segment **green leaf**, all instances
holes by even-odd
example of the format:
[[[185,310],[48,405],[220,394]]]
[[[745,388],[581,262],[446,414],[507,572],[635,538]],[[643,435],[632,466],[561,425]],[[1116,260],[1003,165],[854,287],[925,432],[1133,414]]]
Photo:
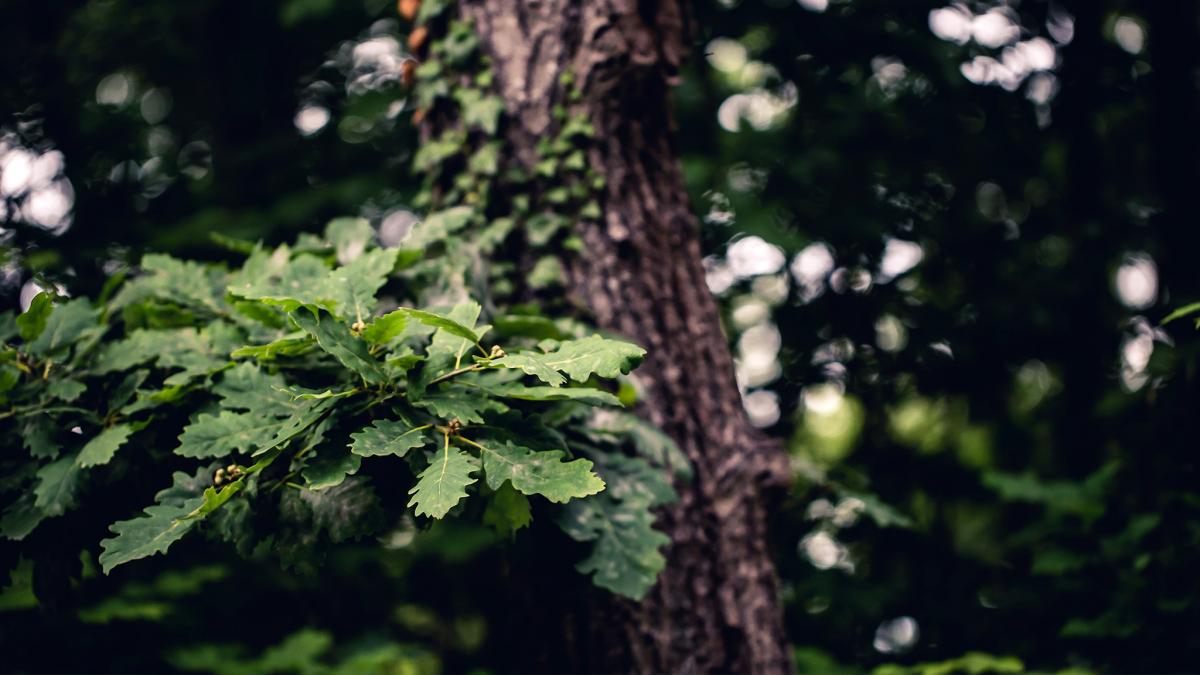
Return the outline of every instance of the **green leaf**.
[[[28,345],[29,353],[42,358],[58,354],[84,337],[90,330],[97,327],[98,312],[85,297],[55,306],[47,318],[44,328],[36,339]]]
[[[423,446],[428,440],[427,432],[428,426],[416,427],[403,421],[383,420],[376,420],[369,426],[351,435],[352,441],[350,448],[354,454],[365,457],[391,455],[402,457],[411,449]]]
[[[434,243],[444,240],[467,226],[474,215],[474,210],[468,206],[457,206],[445,210],[431,213],[422,221],[414,226],[402,242],[405,248],[425,249]]]
[[[538,247],[545,246],[561,230],[569,226],[569,221],[564,217],[558,214],[546,213],[539,213],[530,217],[525,225],[525,231],[530,243]],[[553,176],[554,169],[552,163],[551,172]]]
[[[145,509],[143,516],[115,523],[108,529],[117,536],[101,541],[102,552],[98,558],[105,575],[110,573],[113,568],[130,561],[165,552],[176,541],[183,537],[200,519],[191,516],[204,506],[207,500],[200,487],[207,479],[207,470],[203,468],[197,476],[192,477],[180,472],[175,472],[173,486],[157,493],[155,504]]]
[[[483,515],[483,522],[494,529],[502,536],[508,536],[523,528],[528,527],[532,521],[531,506],[527,497],[514,489],[511,483],[505,482],[491,497]]]
[[[422,25],[445,12],[450,5],[449,0],[424,0],[420,4],[419,10],[414,22],[417,25]]]
[[[494,175],[498,172],[500,164],[500,155],[503,145],[498,142],[491,142],[483,145],[473,153],[468,163],[468,169],[472,172],[477,174],[490,176]]]
[[[224,371],[221,379],[213,388],[213,393],[219,397],[223,408],[231,410],[249,410],[259,415],[274,416],[287,416],[305,410],[306,404],[297,402],[280,390],[285,384],[283,377],[277,374],[270,374],[255,364],[246,362]]]
[[[348,476],[357,472],[361,465],[361,457],[352,453],[345,448],[324,448],[302,469],[301,474],[304,478],[309,490],[318,491],[340,485]]]
[[[468,319],[472,326],[480,310],[478,305],[474,303],[465,303],[455,308],[448,317],[422,310],[409,308],[401,308],[407,315],[424,324],[436,328],[449,336],[454,336],[475,345],[479,343],[479,337],[474,330],[459,322]],[[444,345],[444,349],[450,353],[458,353],[458,342],[452,341]],[[474,306],[474,317],[469,309]],[[467,308],[459,311],[460,307]]]
[[[366,326],[362,333],[362,337],[369,343],[373,345],[381,345],[386,344],[404,332],[407,325],[408,313],[402,309],[388,313],[377,318]]]
[[[220,270],[197,262],[180,260],[164,254],[147,254],[141,259],[142,276],[126,283],[112,300],[112,309],[119,309],[154,298],[217,315],[224,315],[227,308],[223,305],[221,288],[224,275]]]
[[[331,220],[327,225],[325,231],[325,239],[333,245],[339,264],[345,265],[359,258],[376,234],[366,219],[355,217],[344,217]]]
[[[34,530],[48,515],[44,510],[36,506],[35,497],[32,493],[25,493],[6,509],[3,516],[0,520],[0,536],[15,541],[20,541]]]
[[[53,380],[46,388],[46,393],[53,398],[69,403],[79,398],[86,390],[86,385],[78,380],[70,379]]]
[[[282,356],[286,357],[295,356],[305,353],[315,344],[313,339],[310,335],[303,333],[293,333],[263,345],[245,346],[236,349],[230,354],[231,358],[239,358],[248,357],[263,361],[268,361]]]
[[[488,486],[497,490],[506,481],[510,481],[517,490],[526,495],[538,494],[555,503],[561,503],[595,494],[604,489],[604,481],[592,471],[593,463],[585,458],[564,462],[564,453],[560,451],[536,451],[508,442],[481,450],[482,463]]]
[[[545,365],[563,372],[576,382],[584,382],[593,374],[608,378],[613,378],[629,372],[641,362],[645,354],[645,350],[631,343],[593,335],[586,338],[562,342],[553,350],[544,355]]]
[[[661,472],[642,459],[607,453],[599,472],[608,487],[603,493],[592,498],[572,501],[566,505],[558,523],[569,536],[578,541],[594,543],[591,553],[576,566],[580,573],[593,575],[594,584],[638,601],[652,588],[667,561],[658,549],[670,543],[670,538],[653,528],[654,516],[650,508],[676,500],[676,494]]]
[[[329,283],[330,269],[319,257],[305,254],[300,255],[281,266],[265,267],[261,276],[247,275],[233,279],[227,290],[233,295],[270,304],[290,312],[302,307],[317,307],[334,310],[337,304],[337,290]]]
[[[136,330],[124,339],[107,345],[101,349],[93,363],[92,374],[100,374],[129,369],[154,360],[160,369],[183,369],[166,380],[168,385],[183,384],[193,378],[220,370],[228,364],[227,356],[236,340],[240,340],[236,330],[224,323],[214,323],[198,331],[192,327],[163,330]]]
[[[12,311],[2,311],[0,314],[0,342],[10,342],[19,335],[19,330],[16,323],[14,315]]]
[[[333,356],[346,367],[354,371],[366,382],[376,384],[386,382],[388,378],[380,364],[369,352],[365,342],[351,333],[349,327],[325,313],[315,314],[306,310],[299,310],[289,314],[299,327],[312,335],[323,350]]]
[[[357,539],[376,533],[386,524],[386,516],[368,479],[360,476],[350,476],[337,485],[317,491],[309,489],[288,490],[281,501],[281,509],[285,518],[311,528],[314,535],[325,532],[334,543]]]
[[[526,386],[518,384],[505,384],[496,386],[487,387],[486,391],[495,396],[534,401],[553,401],[570,400],[593,405],[600,405],[621,406],[620,401],[611,393],[592,387],[583,386],[577,387]]]
[[[564,282],[565,276],[561,263],[555,255],[548,255],[540,258],[527,275],[527,281],[532,289],[545,289]]]
[[[323,400],[311,400],[301,401],[304,405],[296,414],[287,419],[272,439],[252,453],[252,456],[258,456],[282,445],[304,432],[323,418],[334,406],[338,399],[325,399]]]
[[[460,389],[444,389],[436,393],[427,395],[414,404],[429,411],[433,415],[442,420],[458,419],[465,423],[484,423],[484,413],[507,411],[507,406],[480,393],[471,392]]]
[[[33,341],[42,333],[46,326],[48,318],[53,309],[53,296],[45,292],[39,292],[32,300],[28,309],[15,318],[15,322],[18,328],[20,336],[24,342],[28,343]]]
[[[202,519],[226,503],[244,487],[244,477],[221,487],[209,486],[203,491],[201,504],[182,518],[188,520]]]
[[[417,484],[408,492],[412,497],[408,505],[416,508],[415,515],[426,515],[440,520],[463,498],[467,496],[465,487],[477,481],[470,475],[478,470],[476,460],[468,454],[446,444],[441,452],[434,453],[428,467],[419,475]]]
[[[167,330],[152,330],[140,329],[132,332],[124,339],[106,344],[98,352],[93,362],[92,372],[99,375],[129,369],[157,358],[159,354],[171,350],[176,342],[177,332]]]
[[[495,331],[502,337],[530,337],[536,339],[545,339],[562,340],[572,337],[554,321],[542,316],[510,314],[494,317]]]
[[[241,413],[222,411],[218,414],[200,414],[192,423],[185,427],[178,440],[180,444],[175,450],[176,455],[193,458],[217,458],[224,457],[235,451],[246,454],[268,446],[279,432],[289,424],[289,420],[249,412]]]
[[[54,434],[56,427],[52,418],[46,415],[38,415],[27,418],[21,426],[21,434],[24,445],[30,451],[30,456],[36,459],[52,459],[58,456],[60,449],[60,444],[55,441]]]
[[[353,262],[332,271],[326,283],[332,285],[328,295],[336,301],[336,313],[348,321],[364,321],[371,317],[376,305],[375,295],[384,284],[395,266],[398,251],[394,249],[376,249],[356,257]]]
[[[145,369],[128,372],[123,378],[112,387],[108,395],[107,404],[109,412],[118,410],[132,399],[138,389],[145,381],[149,375],[149,371]]]
[[[463,121],[467,126],[477,128],[485,132],[489,136],[495,136],[500,116],[504,109],[503,101],[497,96],[484,94],[480,89],[461,88],[456,90],[455,94],[462,111]]]
[[[38,483],[34,490],[36,499],[35,505],[49,516],[59,515],[73,507],[78,486],[80,469],[75,456],[64,456],[42,467],[37,473]]]
[[[0,393],[10,392],[17,385],[21,378],[21,370],[13,366],[6,364],[0,364]]]
[[[1164,325],[1181,318],[1200,312],[1200,302],[1194,302],[1179,308],[1173,311],[1169,314],[1161,321],[1160,325]],[[21,320],[18,317],[18,322]]]
[[[105,429],[87,443],[82,449],[77,457],[78,466],[86,468],[107,464],[132,433],[133,429],[127,424],[120,424]]]
[[[534,353],[518,353],[507,355],[501,358],[492,360],[490,364],[498,367],[519,369],[527,374],[532,375],[553,387],[557,387],[565,383],[566,379],[554,368],[546,363],[546,355]]]
[[[627,438],[632,441],[640,456],[650,461],[653,465],[670,469],[676,477],[689,480],[692,476],[691,463],[673,439],[652,424],[631,413],[614,411],[608,411],[604,414],[595,416],[591,421],[591,431],[611,434]]]

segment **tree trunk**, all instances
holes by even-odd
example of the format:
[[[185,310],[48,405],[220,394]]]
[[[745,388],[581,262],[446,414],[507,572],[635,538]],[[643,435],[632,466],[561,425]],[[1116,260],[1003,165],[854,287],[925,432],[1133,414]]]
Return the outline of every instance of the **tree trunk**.
[[[642,413],[676,440],[695,466],[695,480],[678,488],[682,499],[659,515],[659,524],[672,539],[660,583],[639,604],[614,598],[571,638],[572,663],[545,666],[575,670],[639,672],[788,672],[792,664],[783,629],[776,574],[768,551],[763,487],[787,481],[787,461],[781,450],[748,424],[734,379],[733,363],[703,271],[698,230],[672,146],[668,95],[690,41],[689,8],[675,0],[462,0],[460,13],[472,23],[493,63],[498,89],[511,120],[506,132],[520,161],[532,164],[538,140],[554,132],[554,105],[586,114],[597,130],[588,163],[607,180],[599,219],[575,225],[587,252],[567,265],[572,290],[601,327],[626,335],[648,349],[647,359],[635,374],[643,392]],[[570,73],[583,98],[570,104],[562,74]]]

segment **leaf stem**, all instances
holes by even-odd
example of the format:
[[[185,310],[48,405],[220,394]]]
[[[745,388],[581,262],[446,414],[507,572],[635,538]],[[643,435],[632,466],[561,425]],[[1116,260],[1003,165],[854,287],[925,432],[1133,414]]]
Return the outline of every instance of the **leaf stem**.
[[[441,375],[430,381],[427,386],[431,386],[448,380],[459,375],[469,372],[473,372],[483,370],[482,366],[476,364],[474,365],[461,367]]]
[[[482,445],[460,434],[456,434],[454,437],[455,439],[466,443],[479,449],[483,451],[489,451],[489,449]]]

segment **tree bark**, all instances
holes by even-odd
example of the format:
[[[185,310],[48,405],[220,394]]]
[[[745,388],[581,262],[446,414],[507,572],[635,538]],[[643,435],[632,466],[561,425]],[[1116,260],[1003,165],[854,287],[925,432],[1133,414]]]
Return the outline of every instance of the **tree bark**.
[[[571,638],[575,661],[546,667],[609,672],[788,672],[792,665],[784,633],[776,575],[768,550],[764,487],[784,484],[788,475],[785,454],[748,423],[734,379],[733,364],[714,300],[706,287],[698,231],[672,144],[668,90],[676,79],[690,39],[689,7],[675,0],[462,0],[459,12],[473,24],[493,65],[497,86],[511,121],[505,130],[520,161],[532,164],[538,140],[554,132],[554,105],[586,114],[597,130],[588,163],[606,179],[599,220],[575,224],[587,253],[567,263],[569,286],[602,327],[630,337],[649,351],[636,376],[642,390],[641,412],[676,440],[694,465],[695,480],[678,487],[681,500],[659,515],[659,524],[672,539],[658,586],[639,604],[614,598]],[[583,99],[570,104],[561,76],[569,72]]]

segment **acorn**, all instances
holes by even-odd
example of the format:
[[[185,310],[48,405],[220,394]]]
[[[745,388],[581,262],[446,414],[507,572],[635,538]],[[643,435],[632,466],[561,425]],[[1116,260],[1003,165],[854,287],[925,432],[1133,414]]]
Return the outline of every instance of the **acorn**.
[[[398,0],[398,13],[406,20],[412,21],[415,17],[420,7],[420,0]]]

